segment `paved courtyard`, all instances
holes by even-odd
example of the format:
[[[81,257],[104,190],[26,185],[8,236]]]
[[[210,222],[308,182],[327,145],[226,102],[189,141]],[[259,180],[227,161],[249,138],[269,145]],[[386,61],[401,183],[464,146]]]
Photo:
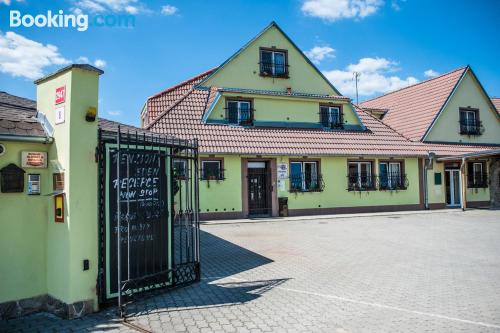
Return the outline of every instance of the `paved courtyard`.
[[[132,322],[151,332],[338,332],[500,332],[500,211],[475,210],[464,212],[437,212],[430,214],[422,214],[230,224],[214,224],[202,226],[202,266],[203,278],[200,283],[141,301],[130,309],[138,314]],[[79,330],[102,331],[134,331],[118,321],[112,309],[68,322],[46,314],[37,314],[24,318],[0,323],[0,331],[64,331]]]

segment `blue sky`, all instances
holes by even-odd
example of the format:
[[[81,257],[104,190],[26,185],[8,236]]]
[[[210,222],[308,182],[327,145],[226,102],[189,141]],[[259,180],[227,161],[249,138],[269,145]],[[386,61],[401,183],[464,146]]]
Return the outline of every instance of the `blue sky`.
[[[140,109],[147,97],[174,84],[220,64],[273,20],[315,61],[317,65],[343,94],[353,97],[352,71],[360,72],[360,96],[361,100],[470,64],[490,96],[500,96],[500,67],[498,61],[500,54],[500,1],[488,1],[366,0],[218,1],[68,0],[37,1],[33,0],[0,0],[0,90],[31,98],[36,97],[33,79],[42,74],[46,74],[69,62],[87,62],[101,66],[105,73],[101,78],[99,111],[101,117],[138,125]],[[9,10],[18,10],[23,14],[46,14],[47,10],[82,13],[91,15],[135,15],[135,27],[91,27],[82,33],[73,28],[9,27]]]

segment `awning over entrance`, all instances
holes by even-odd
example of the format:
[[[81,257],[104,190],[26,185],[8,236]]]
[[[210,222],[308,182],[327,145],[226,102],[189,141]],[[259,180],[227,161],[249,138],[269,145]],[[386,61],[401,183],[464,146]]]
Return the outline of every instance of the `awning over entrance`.
[[[466,165],[468,161],[480,158],[486,158],[490,160],[489,167],[487,168],[489,176],[489,183],[490,193],[491,207],[500,207],[500,148],[480,152],[468,153],[461,155],[436,158],[438,162],[460,162],[460,179],[459,183],[461,196],[460,204],[463,211],[467,208],[467,195],[466,186],[467,182],[466,173]]]

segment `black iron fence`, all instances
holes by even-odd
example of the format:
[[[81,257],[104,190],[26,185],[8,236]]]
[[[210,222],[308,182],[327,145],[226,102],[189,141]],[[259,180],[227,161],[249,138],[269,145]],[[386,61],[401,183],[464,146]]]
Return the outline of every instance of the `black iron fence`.
[[[282,64],[273,62],[260,62],[260,74],[264,76],[283,77],[288,77],[288,65],[283,63]]]
[[[324,128],[337,129],[341,129],[344,127],[343,122],[343,113],[339,110],[338,114],[333,113],[329,110],[325,108],[325,109],[320,110],[319,114],[320,118],[320,122]]]
[[[479,172],[475,172],[477,173],[470,172],[472,173],[468,173],[467,178],[467,186],[470,188],[487,188],[488,186],[488,178],[487,173]]]
[[[385,190],[405,190],[409,187],[409,182],[406,174],[395,173],[391,173],[380,175],[369,174],[361,173],[363,174],[354,173],[347,176],[348,191],[362,191]]]
[[[481,121],[474,119],[461,119],[459,122],[460,130],[460,134],[465,135],[480,135],[483,133],[484,129]]]
[[[389,173],[378,176],[378,190],[405,190],[408,186],[408,180],[406,174],[396,173]]]
[[[226,116],[228,123],[232,124],[245,125],[249,126],[253,124],[253,115],[254,109],[250,108],[234,107],[227,107],[226,110]]]
[[[305,173],[296,173],[289,176],[290,184],[290,192],[320,192],[324,190],[324,183],[323,178],[321,174],[317,175],[312,175]]]

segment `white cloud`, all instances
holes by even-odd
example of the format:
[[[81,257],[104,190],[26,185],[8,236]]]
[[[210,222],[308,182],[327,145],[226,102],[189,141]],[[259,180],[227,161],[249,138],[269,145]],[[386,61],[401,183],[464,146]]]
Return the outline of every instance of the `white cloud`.
[[[174,6],[170,5],[165,5],[161,7],[161,12],[163,15],[167,15],[167,16],[176,14],[178,12],[178,8]]]
[[[305,53],[305,54],[313,63],[318,64],[323,60],[326,58],[333,58],[335,57],[334,52],[336,51],[332,48],[328,46],[316,46],[314,47],[308,51],[303,52]]]
[[[333,22],[342,19],[356,19],[363,18],[376,13],[379,8],[383,5],[384,1],[382,0],[305,0],[302,5],[301,9],[304,14],[309,16],[318,17],[328,21]]]
[[[102,68],[106,66],[107,64],[105,60],[100,59],[96,59],[94,62],[94,66]]]
[[[401,9],[400,1],[402,3],[406,2],[406,0],[392,0],[391,3],[391,8],[396,11],[400,11]]]
[[[56,46],[48,44],[45,45],[41,43],[28,39],[21,35],[9,31],[4,34],[0,32],[0,72],[9,74],[16,77],[24,77],[30,79],[36,79],[43,76],[45,68],[54,65],[64,65],[70,62],[62,56]]]
[[[136,14],[140,12],[145,10],[144,6],[137,0],[79,0],[75,2],[76,8],[73,10],[79,10],[84,9],[94,13],[107,12],[122,12],[130,14]]]
[[[101,59],[96,59],[93,63],[88,57],[84,56],[80,56],[76,61],[77,63],[92,64],[97,67],[103,68],[104,67],[108,64],[107,63],[106,61]]]
[[[354,77],[354,72],[360,73],[358,84],[358,91],[360,96],[370,96],[376,94],[385,93],[405,87],[409,85],[419,82],[415,77],[411,76],[404,78],[391,74],[398,70],[396,62],[388,60],[384,58],[361,58],[358,63],[349,65],[343,70],[339,70],[323,71],[324,74],[341,93],[354,97],[356,93]]]
[[[430,78],[435,77],[439,75],[440,74],[432,69],[429,69],[424,72],[424,76]]]
[[[0,4],[4,4],[8,6],[12,3],[12,0],[0,0]],[[18,2],[22,2],[25,0],[15,0]]]
[[[78,63],[82,63],[89,64],[90,62],[89,58],[84,56],[80,56],[76,61]]]
[[[115,111],[107,111],[107,114],[111,116],[117,116],[121,115],[121,111],[117,111],[119,110]]]

